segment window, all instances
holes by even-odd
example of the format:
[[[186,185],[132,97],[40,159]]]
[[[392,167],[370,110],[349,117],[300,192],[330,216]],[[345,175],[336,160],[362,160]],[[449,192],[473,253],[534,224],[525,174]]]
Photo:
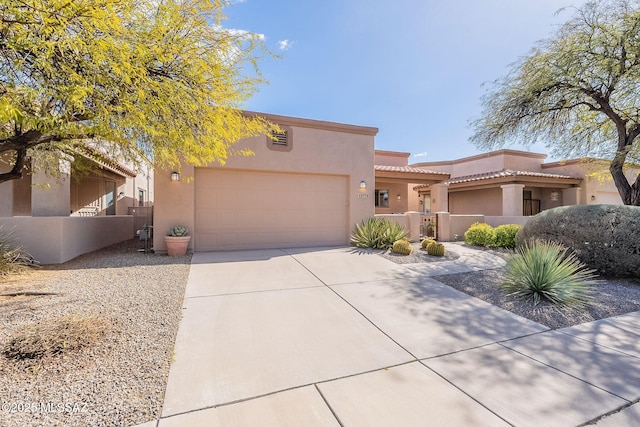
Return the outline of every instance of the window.
[[[267,138],[267,146],[270,150],[286,152],[291,151],[293,142],[293,131],[291,127],[285,126],[280,125],[281,132],[273,132],[271,136]]]
[[[142,189],[138,189],[138,206],[144,206],[145,200],[145,191]]]
[[[389,190],[377,190],[376,188],[375,193],[375,207],[389,207]]]
[[[105,202],[106,207],[105,211],[106,215],[116,215],[116,183],[112,181],[105,181]]]

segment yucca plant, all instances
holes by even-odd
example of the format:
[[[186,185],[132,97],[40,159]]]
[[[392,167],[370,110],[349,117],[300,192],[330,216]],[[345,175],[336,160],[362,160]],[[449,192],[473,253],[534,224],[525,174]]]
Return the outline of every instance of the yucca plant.
[[[362,248],[387,249],[391,247],[395,241],[403,239],[408,235],[407,231],[400,224],[378,217],[372,217],[357,224],[355,230],[351,237],[351,242],[354,246]]]
[[[507,262],[506,267],[506,278],[501,285],[508,295],[519,299],[532,300],[534,305],[539,304],[542,299],[561,306],[586,306],[592,301],[590,286],[598,282],[593,270],[586,269],[584,264],[579,261],[573,253],[568,253],[565,247],[555,242],[545,241],[533,241],[521,246]]]

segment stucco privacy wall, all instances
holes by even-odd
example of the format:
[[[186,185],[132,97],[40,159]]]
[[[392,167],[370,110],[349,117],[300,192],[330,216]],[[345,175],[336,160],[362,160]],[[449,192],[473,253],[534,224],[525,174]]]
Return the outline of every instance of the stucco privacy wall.
[[[377,132],[375,128],[265,114],[259,114],[283,127],[289,134],[291,148],[288,152],[270,149],[271,140],[265,136],[244,139],[233,146],[233,150],[250,149],[255,155],[230,157],[224,166],[212,164],[208,167],[240,171],[259,171],[273,173],[290,173],[294,180],[297,173],[320,177],[317,185],[310,183],[307,190],[311,193],[322,185],[321,176],[342,176],[346,178],[347,192],[347,201],[336,200],[336,203],[347,203],[349,231],[345,233],[343,244],[348,243],[350,231],[357,222],[374,215],[374,138]],[[178,224],[187,226],[194,237],[190,243],[191,248],[197,247],[198,233],[195,214],[198,201],[196,197],[197,176],[210,175],[197,173],[192,165],[183,164],[181,170],[181,182],[170,182],[171,171],[156,170],[155,186],[154,249],[161,252],[166,250],[163,237],[171,227]],[[367,197],[363,199],[359,183],[365,180]],[[255,204],[252,209],[265,208]],[[278,199],[271,202],[278,203]]]
[[[0,218],[0,225],[13,234],[23,248],[42,264],[57,264],[65,262],[78,256],[132,238],[133,222],[133,216],[70,217],[59,217],[8,217]]]

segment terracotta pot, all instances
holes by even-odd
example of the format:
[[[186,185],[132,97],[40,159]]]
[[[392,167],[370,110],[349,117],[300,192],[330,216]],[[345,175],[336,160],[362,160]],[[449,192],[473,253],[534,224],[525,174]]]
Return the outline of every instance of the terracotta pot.
[[[171,236],[165,236],[165,242],[167,247],[168,255],[171,256],[181,256],[185,255],[191,238],[191,236],[183,236],[179,237]]]

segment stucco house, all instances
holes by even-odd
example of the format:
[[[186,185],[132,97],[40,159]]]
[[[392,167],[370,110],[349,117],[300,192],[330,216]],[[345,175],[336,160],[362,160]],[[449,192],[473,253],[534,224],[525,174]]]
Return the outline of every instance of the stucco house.
[[[545,154],[505,149],[449,161],[427,162],[408,164],[409,153],[376,151],[376,194],[389,191],[388,207],[376,202],[376,213],[401,213],[406,211],[433,212],[448,212],[452,214],[481,214],[491,216],[531,216],[543,210],[565,205],[606,203],[611,204],[622,204],[621,198],[607,172],[608,162],[591,159],[578,159],[547,163]],[[399,180],[391,187],[382,172],[395,160],[398,171],[404,169],[433,176],[441,174],[438,182],[416,184],[417,179],[409,177],[403,181]],[[636,172],[630,170],[629,177]]]
[[[449,172],[452,176],[439,187],[424,185],[413,187],[425,206],[429,207],[435,198],[442,201],[435,206],[437,210],[447,211],[453,214],[482,214],[492,216],[530,216],[554,207],[579,204],[622,204],[621,199],[607,171],[608,163],[592,159],[577,159],[558,162],[545,163],[546,155],[537,153],[505,149],[450,161],[419,163],[412,166],[416,167]]]
[[[134,237],[136,231],[143,223],[152,221],[151,215],[154,193],[152,168],[144,163],[134,166],[123,161],[116,161],[102,150],[88,144],[83,148],[76,151],[74,155],[58,162],[56,173],[47,173],[41,168],[34,168],[34,172],[26,172],[21,179],[0,183],[0,223],[6,231],[11,231],[21,245],[42,263],[61,263],[87,252]],[[10,170],[9,162],[0,161],[0,170]],[[145,216],[133,218],[136,210]]]
[[[375,212],[401,223],[412,230],[412,236],[427,234],[425,223],[438,229],[438,238],[445,240],[460,238],[469,225],[477,221],[496,225],[508,223],[525,223],[529,217],[547,209],[560,206],[579,204],[622,204],[621,200],[608,172],[608,162],[594,159],[579,159],[547,163],[545,154],[505,149],[449,161],[427,162],[408,164],[409,153],[385,151],[376,151]],[[433,180],[429,183],[418,183],[420,175]],[[389,170],[397,174],[392,182],[388,177]],[[638,170],[629,170],[629,178],[634,177]],[[418,232],[418,224],[423,227]],[[416,216],[416,211],[423,215]]]
[[[256,155],[229,157],[224,165],[212,164],[200,168],[184,163],[180,170],[156,170],[155,178],[154,249],[158,252],[166,251],[164,236],[173,225],[187,226],[192,236],[190,248],[196,251],[296,247],[348,244],[351,231],[357,222],[374,215],[372,196],[374,183],[374,137],[379,132],[377,128],[259,113],[280,126],[285,132],[271,137],[263,136],[244,139],[234,145],[234,149],[249,149]]]

